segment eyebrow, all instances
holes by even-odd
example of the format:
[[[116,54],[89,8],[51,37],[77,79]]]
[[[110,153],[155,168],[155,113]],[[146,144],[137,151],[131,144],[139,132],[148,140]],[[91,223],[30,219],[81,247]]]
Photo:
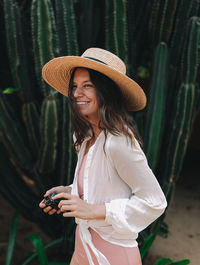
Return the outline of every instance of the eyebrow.
[[[92,82],[91,80],[86,80],[84,81],[82,82],[84,83],[89,82],[93,83]],[[77,83],[75,82],[73,81],[73,83]]]

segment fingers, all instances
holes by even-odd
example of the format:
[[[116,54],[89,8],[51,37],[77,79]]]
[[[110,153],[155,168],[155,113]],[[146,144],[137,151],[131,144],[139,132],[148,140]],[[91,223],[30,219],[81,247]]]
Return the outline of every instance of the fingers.
[[[72,196],[71,194],[62,192],[63,193],[60,193],[54,196],[53,198],[54,200],[57,199],[63,199],[61,198],[69,200],[73,198],[73,194]]]
[[[49,211],[48,214],[51,215],[55,213],[56,211],[56,209],[53,209]]]
[[[54,192],[56,192],[56,187],[55,187],[53,188],[52,188],[46,191],[46,194],[45,192],[44,197],[46,197],[50,195]]]
[[[52,210],[52,207],[50,206],[47,207],[42,210],[46,213],[47,213]]]
[[[40,208],[45,208],[46,206],[43,202],[42,200],[39,205]]]
[[[60,207],[60,211],[63,212],[69,211],[73,211],[74,209],[73,205],[63,205]]]

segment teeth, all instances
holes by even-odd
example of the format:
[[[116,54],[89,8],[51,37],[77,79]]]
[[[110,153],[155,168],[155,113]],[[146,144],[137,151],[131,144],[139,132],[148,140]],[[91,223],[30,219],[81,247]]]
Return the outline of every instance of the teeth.
[[[84,105],[89,104],[89,102],[77,102],[78,105]]]

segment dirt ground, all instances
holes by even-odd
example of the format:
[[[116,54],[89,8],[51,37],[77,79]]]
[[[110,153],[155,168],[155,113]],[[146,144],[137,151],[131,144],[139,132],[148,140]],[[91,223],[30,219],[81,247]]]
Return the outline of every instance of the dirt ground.
[[[147,261],[145,265],[153,265],[158,258],[162,257],[171,258],[174,262],[183,259],[190,259],[191,265],[199,265],[200,263],[200,195],[200,167],[189,167],[183,169],[181,175],[180,179],[178,182],[174,196],[174,198],[171,203],[169,207],[165,221],[169,227],[169,233],[167,238],[157,237],[149,252]]]
[[[169,207],[165,221],[169,227],[169,233],[168,238],[157,237],[149,253],[145,262],[145,265],[153,265],[158,258],[163,257],[168,257],[176,261],[183,259],[191,259],[191,265],[196,265],[200,264],[200,226],[199,228],[200,220],[200,170],[196,167],[185,167],[182,171],[181,176],[176,189],[174,198]],[[34,224],[26,220],[20,216],[16,240],[16,243],[12,265],[21,265],[27,256],[33,251],[33,247],[29,241],[23,241],[27,236],[34,233],[40,236],[44,244],[45,244],[51,240]],[[0,264],[5,265],[5,260],[7,244],[9,233],[9,227],[14,210],[0,194],[0,203],[1,207],[0,216]]]

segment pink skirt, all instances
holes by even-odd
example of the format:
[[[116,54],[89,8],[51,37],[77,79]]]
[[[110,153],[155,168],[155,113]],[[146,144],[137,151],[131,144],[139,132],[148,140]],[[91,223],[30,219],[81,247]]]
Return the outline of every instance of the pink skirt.
[[[94,245],[107,259],[110,263],[112,265],[142,265],[140,254],[138,247],[124,247],[110,243],[101,238],[95,231],[90,228],[89,229],[92,237],[92,241]],[[75,244],[75,248],[73,256],[74,261],[79,265],[89,265],[89,262],[80,237],[79,232],[79,225],[77,225],[76,231]],[[95,265],[100,265],[97,260],[91,249],[89,248],[93,261]]]

